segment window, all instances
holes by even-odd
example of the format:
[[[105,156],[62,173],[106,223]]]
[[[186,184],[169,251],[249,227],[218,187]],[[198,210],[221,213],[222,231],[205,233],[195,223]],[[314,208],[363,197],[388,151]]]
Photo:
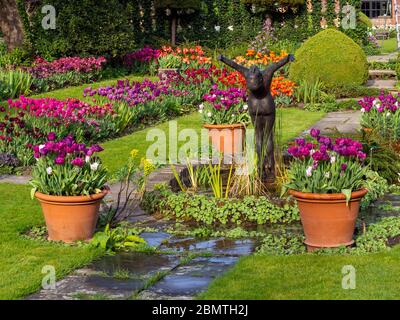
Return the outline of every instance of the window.
[[[376,1],[368,0],[362,0],[362,6],[361,11],[365,14],[370,18],[376,18],[380,16],[384,16],[385,14],[389,17],[391,17],[391,0],[374,0]]]

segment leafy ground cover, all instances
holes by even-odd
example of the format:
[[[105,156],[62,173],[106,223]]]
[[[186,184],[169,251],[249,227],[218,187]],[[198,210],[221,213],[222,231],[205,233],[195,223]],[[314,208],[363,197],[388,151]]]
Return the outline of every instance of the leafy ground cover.
[[[400,274],[400,268],[397,262],[400,256],[400,247],[398,246],[388,252],[359,256],[334,255],[330,256],[308,255],[278,256],[253,256],[242,258],[236,266],[223,276],[214,281],[206,292],[199,297],[203,299],[303,299],[400,299],[400,285],[397,280]],[[344,276],[341,269],[348,264],[354,267],[356,272],[356,289],[342,289],[342,280]]]
[[[44,224],[43,218],[39,204],[35,201],[30,199],[30,192],[29,187],[25,186],[9,184],[0,184],[0,201],[1,205],[0,218],[0,299],[18,299],[38,290],[41,285],[42,279],[46,274],[41,273],[44,266],[54,266],[56,273],[56,278],[58,279],[66,275],[75,269],[88,263],[100,255],[102,251],[97,249],[89,248],[88,246],[74,247],[40,241],[34,241],[30,239],[25,239],[21,234],[33,226],[40,226]]]

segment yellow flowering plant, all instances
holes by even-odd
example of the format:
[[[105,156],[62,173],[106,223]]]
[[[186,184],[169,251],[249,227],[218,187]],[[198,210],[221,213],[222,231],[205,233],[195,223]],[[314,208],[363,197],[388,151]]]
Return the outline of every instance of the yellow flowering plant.
[[[104,214],[100,218],[101,225],[110,225],[110,227],[115,227],[122,221],[128,219],[138,206],[145,192],[148,176],[157,168],[150,160],[143,158],[139,161],[137,159],[139,151],[136,149],[132,149],[126,164],[114,175],[113,180],[120,185],[119,191],[115,202],[110,204]]]

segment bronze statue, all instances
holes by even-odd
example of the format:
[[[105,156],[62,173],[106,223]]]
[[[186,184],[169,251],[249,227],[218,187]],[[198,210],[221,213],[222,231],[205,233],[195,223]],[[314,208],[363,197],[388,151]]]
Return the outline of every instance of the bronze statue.
[[[266,69],[262,71],[256,66],[248,68],[237,63],[221,55],[217,56],[219,60],[241,73],[245,78],[248,91],[248,103],[249,111],[255,131],[256,150],[258,158],[259,174],[265,180],[275,180],[274,138],[273,130],[275,121],[276,109],[275,103],[270,91],[271,82],[275,72],[289,62],[294,60],[294,56],[290,54],[276,63],[271,63]]]

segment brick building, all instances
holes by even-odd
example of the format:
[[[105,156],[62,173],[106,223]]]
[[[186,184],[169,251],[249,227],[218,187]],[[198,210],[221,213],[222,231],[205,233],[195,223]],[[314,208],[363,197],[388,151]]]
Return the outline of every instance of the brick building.
[[[389,28],[391,27],[395,27],[396,21],[395,16],[395,12],[394,8],[395,0],[362,0],[362,10],[371,20],[374,26],[381,28],[385,26]],[[400,0],[396,0],[398,1],[399,11],[400,11]],[[400,12],[399,13],[399,23],[400,21]]]

